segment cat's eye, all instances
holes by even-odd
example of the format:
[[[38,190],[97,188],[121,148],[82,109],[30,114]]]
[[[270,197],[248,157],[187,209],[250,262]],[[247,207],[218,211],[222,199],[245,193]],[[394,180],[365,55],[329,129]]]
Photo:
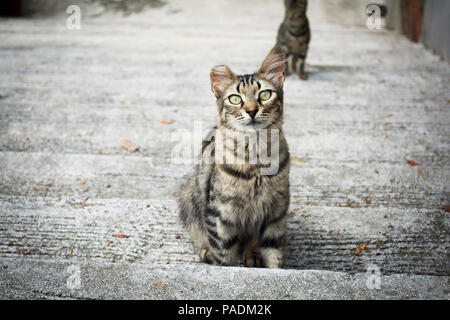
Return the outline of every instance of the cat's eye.
[[[269,99],[271,96],[271,91],[269,90],[265,90],[259,93],[259,98],[261,101],[265,101]]]
[[[232,104],[237,105],[241,103],[242,99],[239,95],[231,95],[229,98],[229,100]]]

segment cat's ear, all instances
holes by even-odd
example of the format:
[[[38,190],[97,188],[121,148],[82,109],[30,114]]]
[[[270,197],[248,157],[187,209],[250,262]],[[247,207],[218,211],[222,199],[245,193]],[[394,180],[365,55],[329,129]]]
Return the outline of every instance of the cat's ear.
[[[217,66],[212,68],[210,73],[211,87],[212,90],[217,97],[221,96],[226,89],[232,84],[235,77],[234,73],[225,65],[220,65],[222,66]]]
[[[273,83],[277,88],[282,89],[285,77],[285,64],[284,57],[283,53],[279,47],[275,46],[269,53],[266,57],[257,73],[265,78],[269,81]]]

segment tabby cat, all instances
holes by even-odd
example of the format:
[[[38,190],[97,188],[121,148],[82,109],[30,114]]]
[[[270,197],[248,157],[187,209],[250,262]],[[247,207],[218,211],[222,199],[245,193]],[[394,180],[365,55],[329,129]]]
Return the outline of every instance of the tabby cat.
[[[305,67],[305,61],[311,36],[309,26],[309,22],[306,14],[307,4],[307,0],[284,0],[285,8],[285,17],[279,28],[277,39],[277,44],[282,50],[287,60],[286,63],[286,73],[296,72],[301,80],[307,80],[307,74],[304,69]]]
[[[236,75],[226,66],[218,66],[211,69],[210,76],[212,90],[216,97],[219,114],[215,130],[203,144],[201,163],[197,165],[195,171],[181,187],[178,196],[181,221],[193,238],[195,247],[202,261],[210,264],[228,266],[238,265],[242,256],[243,266],[278,268],[282,266],[286,224],[289,201],[289,177],[290,159],[287,143],[281,129],[283,110],[284,59],[281,49],[275,47],[269,53],[257,73],[246,75]],[[278,151],[276,159],[271,157],[271,162],[278,162],[277,171],[263,175],[263,169],[268,167],[259,160],[255,163],[249,162],[249,153],[251,146],[247,139],[240,139],[250,133],[258,133],[262,132],[278,134],[275,142],[270,140],[266,146],[275,155],[275,144]],[[223,155],[232,157],[234,161],[217,161],[218,157],[214,156],[214,161],[209,161],[210,153],[217,155],[219,146],[223,149]],[[240,154],[236,151],[239,144],[246,150]],[[218,136],[224,137],[224,144],[218,144]],[[239,156],[243,162],[236,163]]]

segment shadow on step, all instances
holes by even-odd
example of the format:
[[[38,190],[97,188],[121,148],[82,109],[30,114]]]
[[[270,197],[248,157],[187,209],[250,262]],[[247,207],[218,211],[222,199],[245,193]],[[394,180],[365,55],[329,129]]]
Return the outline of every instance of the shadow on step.
[[[362,238],[357,235],[345,234],[321,230],[311,225],[293,222],[288,227],[288,243],[285,253],[284,269],[320,270],[335,271],[353,273],[366,273],[369,266],[377,266],[383,275],[400,273],[405,274],[437,275],[446,276],[450,275],[450,271],[447,259],[447,249],[450,241],[439,234],[434,235],[417,233],[406,233],[399,235],[397,232],[395,238],[384,235],[370,238]],[[367,244],[363,250],[356,250],[358,247],[362,248],[366,242]]]

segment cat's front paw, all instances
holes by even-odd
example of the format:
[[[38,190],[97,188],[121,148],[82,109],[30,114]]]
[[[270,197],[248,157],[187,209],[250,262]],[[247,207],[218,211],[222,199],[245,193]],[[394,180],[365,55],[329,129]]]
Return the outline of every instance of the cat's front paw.
[[[302,73],[298,74],[298,75],[301,80],[307,80],[308,78],[308,74],[306,73]]]
[[[263,264],[261,256],[259,252],[245,252],[243,256],[243,263],[245,267],[257,268],[263,266]]]
[[[283,255],[282,250],[273,248],[262,248],[261,251],[261,255],[264,263],[264,267],[269,268],[282,268],[283,260]]]
[[[199,254],[201,261],[210,264],[214,264],[214,261],[211,250],[206,246],[205,246],[201,248]]]

